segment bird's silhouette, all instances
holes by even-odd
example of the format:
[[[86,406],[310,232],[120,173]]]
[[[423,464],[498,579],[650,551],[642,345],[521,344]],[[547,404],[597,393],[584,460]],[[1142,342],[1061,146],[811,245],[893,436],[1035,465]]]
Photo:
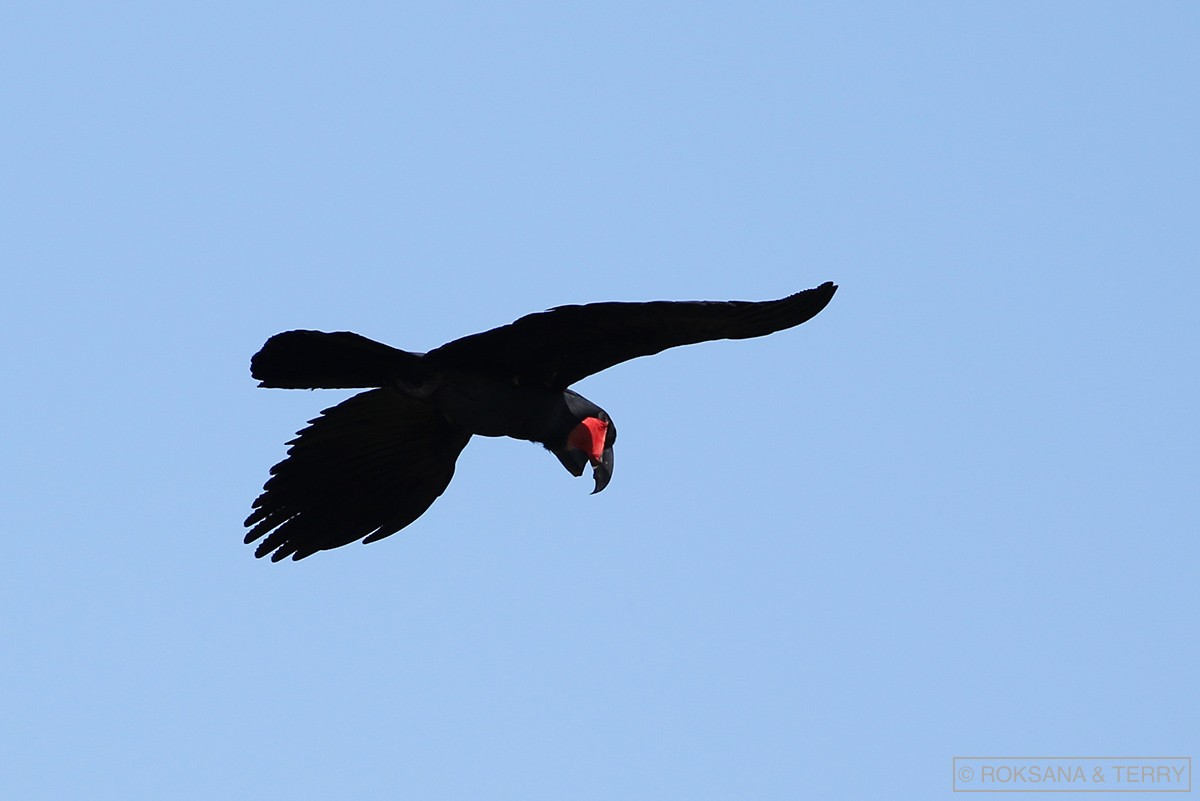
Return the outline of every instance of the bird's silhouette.
[[[350,332],[289,331],[273,336],[251,360],[251,372],[264,388],[368,388],[322,413],[291,442],[287,457],[274,467],[246,522],[246,543],[262,539],[254,555],[298,559],[357,541],[374,542],[400,530],[421,516],[450,483],[458,456],[472,435],[511,437],[543,444],[576,477],[591,465],[597,493],[607,486],[612,476],[616,425],[603,409],[570,389],[571,384],[621,362],[679,346],[713,340],[755,338],[798,325],[812,318],[829,303],[837,287],[829,283],[772,301],[610,302],[565,306],[523,317],[508,325],[458,339],[424,354],[403,351]]]

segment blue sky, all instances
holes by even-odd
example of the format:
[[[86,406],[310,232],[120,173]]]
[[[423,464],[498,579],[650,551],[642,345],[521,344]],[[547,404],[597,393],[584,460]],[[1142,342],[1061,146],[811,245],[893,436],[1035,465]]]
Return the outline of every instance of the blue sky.
[[[13,3],[0,12],[1,352],[5,366],[4,580],[0,584],[0,795],[5,798],[718,799],[949,797],[954,755],[1200,755],[1196,669],[1197,545],[1200,198],[1200,10],[1192,3],[730,3],[155,4]],[[614,481],[600,496],[532,444],[474,439],[449,490],[418,523],[387,540],[272,566],[241,545],[241,520],[294,430],[347,394],[256,390],[247,360],[269,335],[290,328],[352,330],[415,351],[557,304],[603,300],[774,298],[828,280],[842,289],[813,322],[763,340],[701,345],[622,365],[576,387],[611,413],[621,430]]]

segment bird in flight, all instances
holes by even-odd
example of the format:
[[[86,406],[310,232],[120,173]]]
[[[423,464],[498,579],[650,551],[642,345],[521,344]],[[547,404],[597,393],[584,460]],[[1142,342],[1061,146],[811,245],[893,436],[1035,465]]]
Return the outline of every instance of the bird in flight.
[[[771,301],[609,302],[564,306],[525,316],[510,324],[458,339],[423,354],[400,350],[351,332],[289,331],[272,336],[251,360],[251,373],[261,387],[297,389],[367,389],[320,414],[290,442],[286,459],[275,465],[246,522],[246,544],[261,539],[254,556],[296,560],[360,540],[370,543],[391,535],[419,518],[449,485],[459,455],[472,435],[510,437],[542,444],[577,478],[590,464],[595,482],[593,494],[606,488],[612,476],[616,426],[606,411],[569,388],[573,383],[622,362],[674,347],[714,340],[755,338],[800,325],[827,306],[838,287],[829,281],[816,288]]]

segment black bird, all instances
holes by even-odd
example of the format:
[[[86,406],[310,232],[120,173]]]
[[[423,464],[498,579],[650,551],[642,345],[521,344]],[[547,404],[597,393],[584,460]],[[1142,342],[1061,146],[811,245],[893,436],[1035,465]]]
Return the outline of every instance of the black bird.
[[[254,555],[298,559],[360,540],[368,543],[387,537],[415,521],[449,485],[458,456],[472,435],[512,437],[543,444],[576,477],[591,464],[597,493],[611,481],[616,428],[607,412],[569,388],[571,384],[623,361],[702,341],[759,337],[804,323],[827,306],[837,287],[831,282],[773,301],[601,303],[564,306],[523,317],[508,325],[458,339],[424,354],[403,351],[350,332],[287,331],[271,337],[251,360],[251,374],[264,388],[370,388],[325,411],[291,441],[287,458],[275,466],[247,521],[246,544],[265,536]]]

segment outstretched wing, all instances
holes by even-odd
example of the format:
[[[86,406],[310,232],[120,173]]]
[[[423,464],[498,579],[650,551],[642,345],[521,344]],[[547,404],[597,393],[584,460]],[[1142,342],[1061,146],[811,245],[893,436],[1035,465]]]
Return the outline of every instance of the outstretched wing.
[[[814,316],[828,304],[837,287],[829,281],[819,287],[772,301],[612,302],[565,306],[523,317],[508,325],[459,339],[429,352],[425,357],[428,367],[466,369],[551,390],[560,390],[585,377],[629,359],[655,354],[668,348],[713,340],[759,337],[801,324]]]
[[[245,525],[251,528],[244,540],[248,544],[266,535],[254,554],[259,558],[270,553],[273,562],[290,556],[295,560],[362,539],[369,543],[387,537],[416,520],[443,492],[453,476],[456,459],[471,436],[451,424],[431,406],[390,389],[376,389],[359,394],[323,412],[291,442],[287,458],[275,466]]]

